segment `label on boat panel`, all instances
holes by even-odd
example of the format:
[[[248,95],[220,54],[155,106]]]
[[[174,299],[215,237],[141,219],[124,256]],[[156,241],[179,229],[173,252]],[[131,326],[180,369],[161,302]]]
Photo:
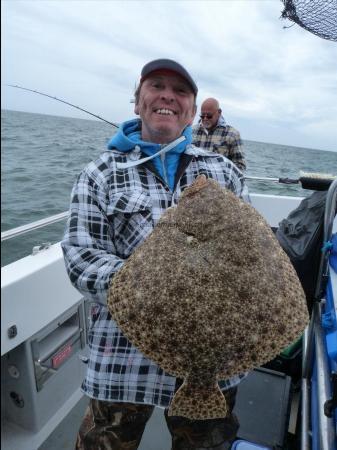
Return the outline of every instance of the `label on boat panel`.
[[[68,344],[61,350],[51,358],[52,368],[57,369],[72,353],[72,345],[70,344]]]

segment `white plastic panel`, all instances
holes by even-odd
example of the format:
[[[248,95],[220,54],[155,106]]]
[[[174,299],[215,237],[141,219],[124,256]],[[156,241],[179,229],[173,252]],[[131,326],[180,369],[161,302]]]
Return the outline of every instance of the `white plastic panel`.
[[[302,197],[297,197],[279,196],[259,194],[250,194],[250,198],[253,206],[262,214],[271,227],[278,227],[280,221],[287,217],[290,212],[296,208],[303,199]]]
[[[30,255],[4,267],[1,270],[1,355],[6,353],[36,333],[69,308],[81,300],[82,296],[71,284],[66,272],[60,244],[56,244],[35,255]],[[13,338],[8,338],[8,329],[14,324],[17,328],[17,335]]]

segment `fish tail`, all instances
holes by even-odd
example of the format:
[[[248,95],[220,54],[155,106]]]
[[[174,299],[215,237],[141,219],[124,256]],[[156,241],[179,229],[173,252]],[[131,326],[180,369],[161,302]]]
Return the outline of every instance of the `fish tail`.
[[[225,398],[216,381],[210,385],[193,384],[188,382],[188,379],[185,379],[181,387],[177,391],[174,396],[168,411],[168,416],[183,416],[193,420],[200,420],[222,418],[226,416],[228,412],[227,403]]]

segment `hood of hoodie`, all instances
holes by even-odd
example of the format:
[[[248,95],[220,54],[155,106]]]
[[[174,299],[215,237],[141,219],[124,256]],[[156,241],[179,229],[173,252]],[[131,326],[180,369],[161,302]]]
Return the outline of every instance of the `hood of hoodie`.
[[[223,116],[224,115],[221,115],[218,120],[217,125],[218,126],[225,126],[227,125],[225,120]]]
[[[138,119],[132,119],[121,124],[121,125],[116,134],[111,139],[108,144],[108,149],[115,149],[122,152],[129,152],[135,149],[136,144],[143,153],[149,156],[153,156],[167,146],[161,144],[144,141],[141,138],[141,121]],[[172,191],[174,186],[175,175],[178,167],[180,156],[185,150],[187,145],[191,144],[192,140],[192,126],[186,126],[181,135],[186,139],[182,142],[178,143],[166,153],[153,158],[154,165],[159,174],[166,182],[169,186]]]

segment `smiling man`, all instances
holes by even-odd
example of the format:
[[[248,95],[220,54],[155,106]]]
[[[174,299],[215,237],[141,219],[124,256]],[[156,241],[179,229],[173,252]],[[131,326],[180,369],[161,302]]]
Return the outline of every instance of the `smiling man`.
[[[111,279],[133,252],[149,235],[166,209],[177,203],[182,192],[201,174],[214,179],[240,197],[244,189],[242,173],[227,159],[220,155],[192,146],[192,124],[196,111],[197,85],[183,66],[169,58],[148,62],[142,69],[138,88],[135,93],[135,112],[139,117],[123,123],[108,144],[108,149],[81,172],[73,188],[69,219],[62,245],[66,266],[71,282],[92,304],[88,334],[89,356],[86,376],[81,389],[90,399],[90,404],[80,428],[76,444],[76,450],[137,450],[145,427],[155,407],[167,408],[180,381],[165,372],[130,343],[112,319],[107,307],[107,294]],[[231,411],[235,403],[236,386],[243,377],[239,376],[220,383],[231,409],[227,418],[204,421],[192,421],[182,417],[165,417],[172,437],[172,450],[226,449],[237,433],[238,423]],[[161,289],[159,281],[155,289]]]
[[[179,137],[186,126],[192,124],[196,113],[196,105],[195,101],[197,93],[197,88],[193,80],[183,67],[179,68],[180,72],[178,73],[176,64],[164,64],[167,68],[163,68],[163,63],[159,61],[155,61],[146,65],[142,71],[140,85],[136,92],[136,100],[135,113],[140,115],[142,123],[142,130],[141,135],[143,140],[153,142],[164,144],[170,142]]]

